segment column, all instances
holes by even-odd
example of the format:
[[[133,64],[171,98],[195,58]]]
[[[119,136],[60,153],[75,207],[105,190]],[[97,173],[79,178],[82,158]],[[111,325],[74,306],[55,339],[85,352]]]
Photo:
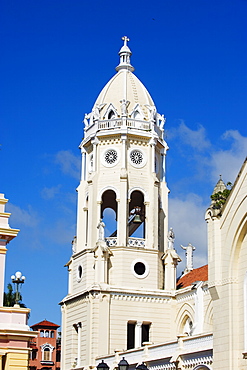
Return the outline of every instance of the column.
[[[136,322],[135,331],[135,348],[137,348],[141,347],[142,343],[141,344],[142,340],[142,322]]]
[[[77,367],[80,367],[80,356],[81,340],[81,326],[82,328],[81,322],[79,322],[76,324],[77,328]]]
[[[93,172],[97,171],[97,146],[99,142],[99,141],[96,137],[94,138],[96,139],[92,140],[93,148]]]
[[[82,160],[81,175],[81,179],[83,182],[86,178],[86,153],[84,149],[85,148],[81,148]]]

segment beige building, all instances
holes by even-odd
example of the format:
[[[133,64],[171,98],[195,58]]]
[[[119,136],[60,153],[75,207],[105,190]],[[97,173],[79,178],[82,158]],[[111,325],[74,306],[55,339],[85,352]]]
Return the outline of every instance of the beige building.
[[[90,113],[84,116],[84,138],[80,146],[82,155],[82,172],[78,192],[77,234],[72,245],[72,256],[67,265],[69,273],[69,294],[61,301],[62,315],[62,351],[61,366],[62,370],[77,369],[93,369],[103,358],[113,370],[124,355],[132,369],[143,360],[150,370],[180,369],[242,369],[246,360],[242,360],[247,341],[244,335],[244,325],[247,327],[244,308],[246,304],[243,292],[246,281],[244,268],[247,264],[246,247],[246,205],[243,200],[246,195],[246,165],[242,170],[223,210],[216,210],[213,203],[205,215],[209,226],[209,280],[207,266],[193,270],[192,260],[194,247],[190,244],[185,247],[187,264],[184,276],[176,284],[176,268],[180,258],[174,248],[174,234],[172,229],[168,230],[168,188],[166,183],[165,162],[168,147],[164,137],[165,116],[157,112],[155,105],[148,91],[133,73],[134,69],[130,62],[131,52],[127,44],[128,39],[124,37],[124,44],[119,53],[121,63],[115,68],[117,72],[101,91]],[[239,297],[239,324],[230,326],[228,320],[234,323],[236,293]],[[231,338],[234,331],[238,339]]]

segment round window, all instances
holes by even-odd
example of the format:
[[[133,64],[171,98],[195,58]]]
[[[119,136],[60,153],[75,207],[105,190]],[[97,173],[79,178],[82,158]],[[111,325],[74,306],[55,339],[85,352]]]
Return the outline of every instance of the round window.
[[[134,266],[134,270],[137,275],[142,275],[144,274],[146,269],[145,265],[141,262],[137,262]]]
[[[142,151],[138,149],[132,149],[129,156],[130,162],[134,167],[143,167],[145,164],[146,163],[144,155]]]
[[[133,273],[135,277],[140,278],[145,278],[149,273],[149,267],[145,260],[139,259],[137,259],[133,261],[131,267],[132,273]]]

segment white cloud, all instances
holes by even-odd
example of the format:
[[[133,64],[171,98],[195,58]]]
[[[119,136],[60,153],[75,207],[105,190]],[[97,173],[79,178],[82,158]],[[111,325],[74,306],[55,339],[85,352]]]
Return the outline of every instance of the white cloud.
[[[62,185],[58,185],[50,188],[46,187],[45,187],[42,189],[41,194],[42,198],[48,200],[54,198],[56,194],[58,194],[60,190],[61,186]]]
[[[183,143],[184,144],[189,146],[200,152],[210,147],[211,145],[210,141],[206,138],[206,132],[205,128],[201,125],[199,125],[197,130],[193,130],[188,127],[184,122],[182,119],[180,125],[176,128],[172,129],[168,131],[168,138],[172,139],[176,138],[180,139]]]
[[[222,136],[222,140],[225,141],[227,140],[232,141],[228,150],[218,149],[214,150],[211,154],[211,158],[209,164],[211,168],[211,176],[214,180],[219,178],[220,173],[221,174],[225,182],[232,181],[233,183],[235,179],[247,154],[247,137],[242,136],[237,130],[227,130]]]
[[[196,249],[194,253],[194,267],[198,267],[207,263],[207,242],[206,223],[204,217],[207,206],[203,202],[202,198],[196,194],[191,193],[186,196],[186,198],[173,198],[169,199],[169,225],[173,228],[175,235],[175,248],[183,261],[179,265],[178,271],[185,269],[185,256],[184,252],[180,247],[181,244],[185,246],[189,243],[195,246]]]
[[[59,165],[63,173],[71,176],[79,180],[80,172],[80,159],[76,156],[69,150],[63,150],[58,152],[55,156],[55,163]]]
[[[168,132],[168,136],[174,144],[173,145],[179,149],[185,165],[193,163],[193,166],[196,170],[194,176],[194,181],[205,181],[205,175],[214,185],[218,180],[220,175],[222,175],[224,181],[227,182],[229,181],[234,182],[235,179],[247,154],[247,138],[241,135],[238,130],[228,130],[219,138],[215,137],[215,142],[211,142],[207,139],[206,130],[201,124],[197,130],[190,129],[182,120],[180,125],[176,128]],[[188,150],[189,147],[194,150]],[[225,147],[228,143],[228,148]]]
[[[53,227],[49,227],[45,228],[45,236],[51,241],[52,241],[57,244],[67,245],[69,246],[70,245],[75,234],[75,225],[70,223],[69,223],[67,219],[64,219],[60,218],[62,219],[57,219],[52,226]]]
[[[15,205],[11,203],[8,203],[6,207],[9,213],[10,212],[11,214],[10,223],[16,225],[14,226],[18,228],[22,225],[30,227],[35,227],[38,225],[39,221],[38,217],[36,213],[29,204],[26,209],[22,209],[18,206]]]

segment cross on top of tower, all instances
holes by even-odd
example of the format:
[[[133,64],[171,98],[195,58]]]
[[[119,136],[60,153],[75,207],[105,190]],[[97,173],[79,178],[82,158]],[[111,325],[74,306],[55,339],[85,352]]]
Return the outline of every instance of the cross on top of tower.
[[[127,42],[131,40],[126,36],[123,36],[122,39],[124,42],[124,46],[127,46]]]

